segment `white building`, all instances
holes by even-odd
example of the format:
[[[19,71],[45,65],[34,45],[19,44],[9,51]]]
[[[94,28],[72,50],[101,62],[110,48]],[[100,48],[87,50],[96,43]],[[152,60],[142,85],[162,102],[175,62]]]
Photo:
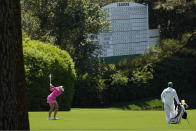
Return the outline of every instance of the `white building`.
[[[117,56],[125,55],[140,54],[144,53],[149,46],[150,45],[156,44],[157,40],[159,40],[159,34],[158,30],[149,30],[148,15],[148,6],[132,2],[117,2],[105,6],[103,7],[108,13],[109,14],[108,19],[111,23],[111,25],[99,34],[97,39],[103,50],[103,52],[102,57]]]

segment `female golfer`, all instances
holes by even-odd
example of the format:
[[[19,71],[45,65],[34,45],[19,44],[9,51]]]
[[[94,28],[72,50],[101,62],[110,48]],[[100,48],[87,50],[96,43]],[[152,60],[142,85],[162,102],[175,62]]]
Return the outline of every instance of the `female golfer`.
[[[50,108],[49,113],[48,120],[58,120],[58,118],[56,118],[56,116],[58,109],[58,104],[56,100],[56,96],[57,97],[63,93],[64,91],[64,87],[63,86],[55,87],[51,84],[50,85],[50,91],[52,92],[47,98],[47,103],[49,103]],[[54,118],[51,118],[51,116],[53,109],[54,111]]]

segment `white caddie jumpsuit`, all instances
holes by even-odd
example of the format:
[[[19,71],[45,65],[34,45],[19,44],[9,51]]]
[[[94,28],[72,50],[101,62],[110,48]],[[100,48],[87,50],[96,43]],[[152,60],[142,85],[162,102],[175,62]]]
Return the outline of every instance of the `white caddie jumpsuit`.
[[[166,115],[166,119],[168,123],[170,123],[170,119],[174,117],[175,117],[176,114],[175,111],[174,99],[176,100],[177,104],[180,104],[180,102],[175,89],[174,89],[170,87],[169,87],[165,89],[164,89],[161,95],[162,102],[164,103],[164,108]]]

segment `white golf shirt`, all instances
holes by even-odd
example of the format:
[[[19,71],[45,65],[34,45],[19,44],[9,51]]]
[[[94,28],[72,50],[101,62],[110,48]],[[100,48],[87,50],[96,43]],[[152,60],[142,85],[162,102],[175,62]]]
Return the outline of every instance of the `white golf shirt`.
[[[161,98],[164,104],[173,105],[174,105],[174,98],[176,100],[177,104],[180,104],[180,102],[175,89],[174,89],[170,87],[169,87],[165,89],[164,89],[161,95]]]

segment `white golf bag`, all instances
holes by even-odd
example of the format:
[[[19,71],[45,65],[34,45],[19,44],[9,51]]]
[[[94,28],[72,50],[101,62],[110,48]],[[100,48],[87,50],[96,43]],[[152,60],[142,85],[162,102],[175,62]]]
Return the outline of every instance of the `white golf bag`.
[[[170,119],[170,124],[176,124],[180,123],[181,119],[181,118],[186,119],[187,119],[187,113],[184,106],[186,105],[181,104],[179,105],[177,105],[176,110],[176,116],[175,117]]]

